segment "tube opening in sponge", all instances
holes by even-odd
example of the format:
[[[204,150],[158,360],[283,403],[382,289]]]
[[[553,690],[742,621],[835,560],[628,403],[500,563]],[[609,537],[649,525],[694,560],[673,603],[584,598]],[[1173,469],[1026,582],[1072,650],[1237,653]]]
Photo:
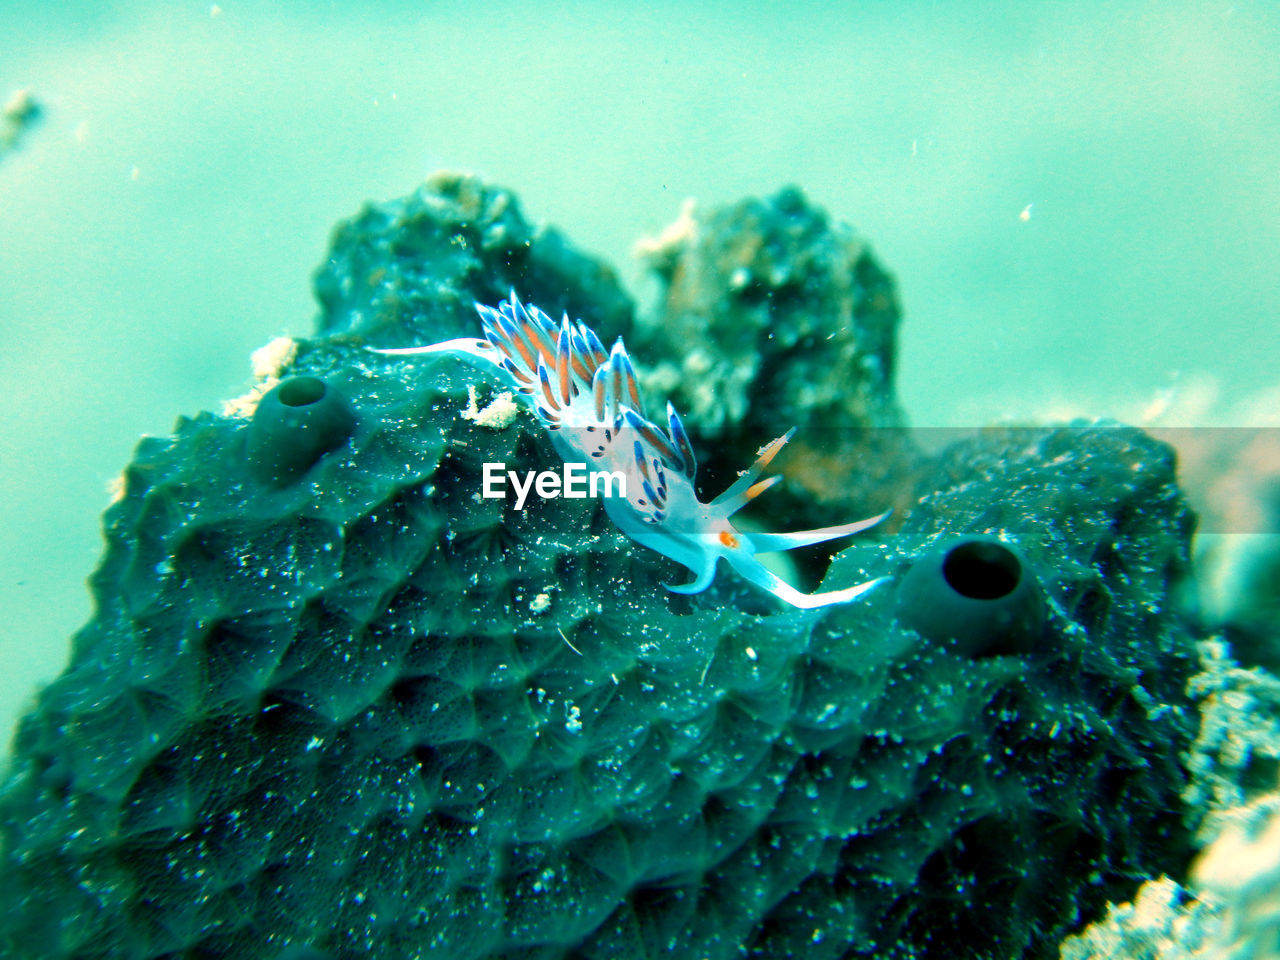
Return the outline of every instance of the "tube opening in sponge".
[[[290,407],[301,407],[310,405],[317,402],[323,398],[326,392],[326,384],[318,378],[307,376],[289,378],[280,385],[278,397],[281,403]]]
[[[972,599],[993,600],[1008,596],[1017,588],[1022,576],[1021,564],[1014,553],[997,543],[985,541],[966,541],[948,552],[943,565],[943,574],[948,584],[959,594]]]

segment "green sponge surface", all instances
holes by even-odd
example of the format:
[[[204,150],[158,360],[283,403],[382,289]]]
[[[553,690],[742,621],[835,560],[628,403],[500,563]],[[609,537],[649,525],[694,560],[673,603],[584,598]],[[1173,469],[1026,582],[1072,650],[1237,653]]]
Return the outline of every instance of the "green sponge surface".
[[[548,439],[525,418],[499,431],[462,418],[471,385],[487,400],[496,385],[453,360],[378,357],[341,329],[300,349],[290,374],[317,378],[349,401],[355,425],[289,484],[262,483],[245,458],[249,421],[206,414],[179,422],[172,437],[144,440],[105,519],[107,552],[92,581],[97,612],[76,638],[72,661],[22,724],[0,809],[3,954],[17,958],[325,957],[336,958],[916,958],[1050,956],[1063,932],[1129,894],[1141,876],[1183,867],[1178,755],[1190,742],[1183,692],[1191,639],[1166,603],[1174,567],[1140,578],[1137,564],[1185,549],[1180,502],[1128,483],[1130,456],[1160,467],[1157,446],[1139,435],[1011,444],[974,479],[949,466],[933,483],[948,511],[922,509],[884,549],[849,547],[832,566],[827,589],[903,570],[940,535],[968,533],[979,503],[1018,504],[1023,521],[1081,533],[1022,547],[1042,574],[1051,615],[1034,652],[976,657],[898,625],[891,590],[852,605],[815,611],[777,610],[728,577],[697,598],[669,594],[674,565],[620,536],[593,500],[536,500],[520,513],[478,496],[482,463],[501,461],[520,471],[558,465]],[[1114,478],[1083,495],[1071,477],[1071,449],[1093,476]],[[1033,474],[1047,493],[1039,503],[1017,501]],[[1106,566],[1091,539],[1095,523],[1112,538]],[[953,454],[957,463],[981,461],[985,448]]]

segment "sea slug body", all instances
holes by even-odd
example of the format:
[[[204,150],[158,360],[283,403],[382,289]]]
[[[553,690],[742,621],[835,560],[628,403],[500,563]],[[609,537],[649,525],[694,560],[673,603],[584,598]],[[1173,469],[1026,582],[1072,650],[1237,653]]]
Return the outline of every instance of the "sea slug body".
[[[621,337],[608,352],[592,329],[565,315],[558,324],[536,306],[521,303],[514,292],[496,308],[476,303],[485,337],[456,339],[419,347],[375,350],[388,355],[452,354],[497,368],[532,410],[565,462],[584,463],[594,470],[621,471],[626,478],[626,496],[604,498],[605,510],[617,527],[631,539],[689,568],[695,576],[691,582],[666,586],[677,593],[698,593],[713,583],[717,561],[723,556],[740,576],[795,607],[812,608],[851,601],[885,582],[883,577],[842,589],[808,594],[796,589],[766,568],[755,554],[793,549],[860,532],[880,522],[887,514],[835,526],[784,533],[748,533],[735,528],[729,517],[782,478],[757,479],[792,435],[793,430],[763,446],[755,463],[721,494],[706,504],[698,499],[693,481],[697,470],[694,452],[676,410],[668,402],[666,430],[646,419],[634,370]]]

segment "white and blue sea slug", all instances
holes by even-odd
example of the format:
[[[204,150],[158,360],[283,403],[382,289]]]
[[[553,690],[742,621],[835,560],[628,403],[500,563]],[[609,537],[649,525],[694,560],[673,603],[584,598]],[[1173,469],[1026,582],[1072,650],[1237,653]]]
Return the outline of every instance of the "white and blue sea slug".
[[[605,510],[617,527],[633,540],[688,567],[696,577],[690,583],[666,586],[677,593],[699,593],[713,582],[717,562],[722,556],[743,578],[796,607],[811,608],[852,601],[885,581],[882,577],[840,590],[803,594],[765,567],[755,554],[794,549],[862,531],[881,521],[888,514],[840,525],[790,533],[748,533],[735,528],[729,517],[782,478],[756,479],[795,431],[767,443],[752,466],[721,494],[706,504],[698,498],[694,485],[696,464],[694,452],[676,410],[667,403],[667,431],[646,419],[633,368],[621,337],[608,352],[592,329],[565,316],[558,324],[536,306],[522,304],[514,292],[496,308],[476,303],[485,338],[461,338],[420,347],[376,350],[390,355],[452,354],[497,368],[526,401],[566,463],[585,463],[589,470],[620,471],[626,477],[625,496],[604,497]]]

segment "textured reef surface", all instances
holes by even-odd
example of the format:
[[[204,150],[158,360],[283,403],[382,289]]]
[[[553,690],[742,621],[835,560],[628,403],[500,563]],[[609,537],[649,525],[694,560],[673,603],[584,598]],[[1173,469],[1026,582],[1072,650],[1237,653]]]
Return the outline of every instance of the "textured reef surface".
[[[439,174],[407,199],[370,207],[339,227],[315,286],[322,309],[315,336],[263,354],[259,387],[225,412],[180,419],[170,437],[144,439],[105,518],[106,553],[91,581],[97,612],[75,639],[71,662],[21,724],[0,806],[0,947],[6,957],[842,958],[1055,957],[1060,941],[1163,872],[1182,879],[1193,848],[1189,766],[1198,720],[1187,682],[1198,669],[1196,635],[1177,607],[1193,520],[1175,484],[1173,451],[1135,429],[1099,424],[986,432],[930,458],[911,449],[892,391],[897,302],[891,278],[846,227],[834,226],[796,190],[702,215],[691,209],[646,251],[664,288],[656,310],[641,320],[610,269],[524,219],[512,194],[467,177]],[[853,604],[799,612],[727,577],[693,598],[667,592],[677,566],[617,533],[594,500],[538,500],[521,512],[477,495],[484,461],[524,470],[558,466],[549,440],[526,414],[498,416],[496,382],[448,357],[397,359],[368,351],[476,334],[473,300],[494,303],[513,288],[551,313],[582,317],[607,339],[625,333],[648,387],[681,405],[710,477],[795,422],[802,430],[780,467],[793,482],[764,518],[781,529],[903,505],[895,529],[841,550],[822,588],[888,575],[896,582]]]

